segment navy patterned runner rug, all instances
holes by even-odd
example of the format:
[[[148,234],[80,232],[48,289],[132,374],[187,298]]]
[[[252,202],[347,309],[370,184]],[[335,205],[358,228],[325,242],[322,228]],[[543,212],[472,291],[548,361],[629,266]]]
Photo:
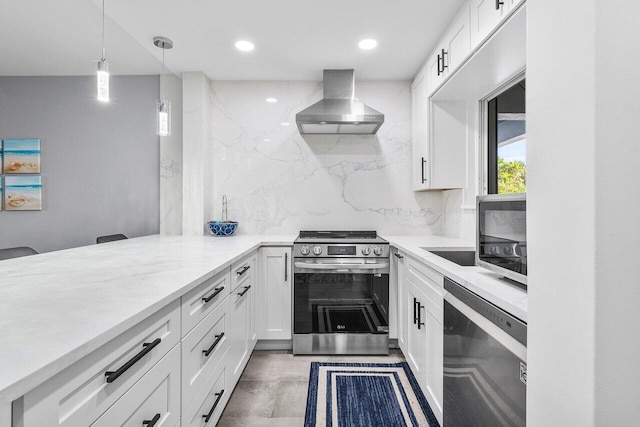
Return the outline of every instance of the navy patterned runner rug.
[[[305,427],[318,427],[413,426],[440,427],[435,417],[406,362],[387,364],[365,363],[335,363],[313,362],[311,366],[305,421]]]

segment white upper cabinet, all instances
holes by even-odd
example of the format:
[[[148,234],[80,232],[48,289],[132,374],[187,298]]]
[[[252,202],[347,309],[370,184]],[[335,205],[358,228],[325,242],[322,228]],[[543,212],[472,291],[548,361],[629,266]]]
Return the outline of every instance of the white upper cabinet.
[[[471,36],[472,47],[477,46],[498,27],[501,21],[524,0],[470,0]]]
[[[427,61],[428,78],[429,94],[436,90],[449,74],[453,73],[457,68],[467,57],[471,51],[470,23],[469,4],[465,4],[462,8],[457,16],[454,20],[440,43]]]
[[[426,75],[427,70],[424,67],[415,79],[412,85],[412,160],[413,177],[412,180],[414,192],[430,188],[428,172],[428,139],[428,97],[429,93]]]
[[[427,63],[427,73],[428,91],[427,96],[431,94],[445,79],[446,75],[442,67],[442,58],[443,44],[438,44],[439,48],[428,58]]]
[[[513,10],[516,6],[524,0],[509,0],[510,11],[511,10]]]
[[[429,100],[429,86],[424,74],[429,69],[423,68],[422,72],[416,77],[412,86],[412,109],[413,177],[413,191],[459,188],[464,186],[466,173],[465,169],[466,155],[466,127],[459,123],[466,123],[465,109],[456,104],[435,104]]]
[[[443,67],[446,73],[452,73],[467,57],[471,51],[470,20],[469,5],[465,4],[445,36],[444,40],[443,63]]]

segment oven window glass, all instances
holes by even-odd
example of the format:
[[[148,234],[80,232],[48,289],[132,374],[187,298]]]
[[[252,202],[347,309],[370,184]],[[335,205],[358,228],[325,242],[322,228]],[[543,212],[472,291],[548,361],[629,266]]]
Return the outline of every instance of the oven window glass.
[[[294,333],[388,333],[388,324],[389,278],[388,274],[321,273],[295,273],[294,278]]]

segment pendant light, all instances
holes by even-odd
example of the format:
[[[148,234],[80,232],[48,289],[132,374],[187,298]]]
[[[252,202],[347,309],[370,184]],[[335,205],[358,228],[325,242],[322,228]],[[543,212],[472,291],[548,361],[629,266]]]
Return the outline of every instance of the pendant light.
[[[101,58],[98,62],[97,77],[97,100],[104,102],[109,102],[109,65],[106,61],[105,40],[105,15],[104,0],[103,0],[102,5],[102,53]]]
[[[160,98],[157,102],[156,106],[157,110],[157,134],[161,136],[168,136],[171,132],[171,103],[165,97],[165,50],[173,48],[173,41],[164,37],[154,37],[154,44],[163,50],[162,69],[160,91]]]

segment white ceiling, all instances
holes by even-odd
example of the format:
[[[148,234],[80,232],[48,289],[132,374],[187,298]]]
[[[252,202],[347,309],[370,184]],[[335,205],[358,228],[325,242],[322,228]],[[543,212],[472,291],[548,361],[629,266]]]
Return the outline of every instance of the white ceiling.
[[[323,68],[355,68],[357,80],[402,80],[411,79],[464,0],[151,0],[105,0],[107,19],[106,36],[107,58],[114,74],[159,74],[161,51],[152,42],[153,36],[165,36],[174,40],[174,48],[166,53],[166,67],[178,74],[185,71],[203,71],[214,80],[321,80]],[[0,36],[3,40],[0,64],[0,75],[86,75],[94,73],[96,66],[89,61],[100,57],[101,41],[101,0],[0,0]],[[251,40],[256,46],[254,52],[238,52],[232,44],[239,39]],[[365,38],[378,39],[378,48],[363,52],[357,46],[358,41]]]

